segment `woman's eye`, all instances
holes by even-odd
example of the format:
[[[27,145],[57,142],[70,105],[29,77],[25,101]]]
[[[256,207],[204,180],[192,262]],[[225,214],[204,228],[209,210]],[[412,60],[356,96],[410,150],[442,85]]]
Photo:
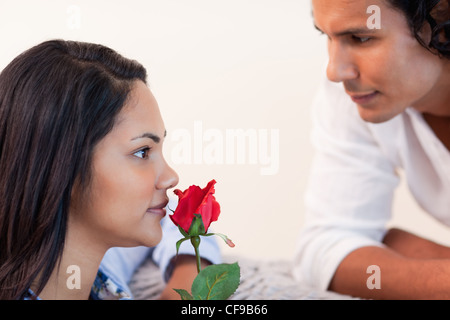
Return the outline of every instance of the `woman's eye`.
[[[142,159],[147,159],[148,157],[148,153],[149,155],[150,148],[146,147],[148,148],[146,148],[139,150],[133,154],[135,156]]]

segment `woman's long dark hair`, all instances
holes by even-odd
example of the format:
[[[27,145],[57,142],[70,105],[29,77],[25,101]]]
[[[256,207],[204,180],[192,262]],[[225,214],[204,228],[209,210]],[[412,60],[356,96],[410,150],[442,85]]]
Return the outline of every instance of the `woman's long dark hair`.
[[[60,259],[64,246],[72,187],[76,184],[89,187],[92,152],[98,142],[110,132],[115,123],[116,117],[124,105],[135,80],[146,82],[146,70],[141,64],[123,57],[114,51],[102,45],[70,41],[54,40],[42,43],[26,51],[14,59],[0,74],[0,299],[21,299],[26,296],[31,284],[35,285],[37,295],[42,290]]]
[[[450,59],[450,8],[447,0],[387,0],[387,2],[404,13],[407,19],[413,33],[416,38],[422,46],[444,58]],[[431,28],[430,38],[429,42],[424,40],[421,32],[425,23],[428,23]]]

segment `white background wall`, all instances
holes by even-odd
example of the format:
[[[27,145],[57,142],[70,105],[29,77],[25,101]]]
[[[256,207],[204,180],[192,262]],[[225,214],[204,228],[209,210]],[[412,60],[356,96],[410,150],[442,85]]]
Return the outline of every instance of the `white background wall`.
[[[100,43],[111,47],[125,56],[140,61],[149,71],[149,85],[159,103],[168,132],[165,147],[166,159],[179,172],[180,182],[178,188],[183,189],[192,184],[203,186],[211,179],[217,179],[216,196],[222,207],[221,217],[213,226],[215,231],[227,234],[237,244],[233,250],[223,246],[223,253],[265,259],[290,259],[294,254],[296,238],[303,221],[303,196],[313,153],[309,141],[310,122],[309,109],[316,88],[324,74],[323,66],[326,61],[326,38],[320,36],[313,26],[310,1],[304,0],[89,0],[0,0],[0,70],[20,52],[44,40],[59,38]],[[220,138],[225,138],[227,131],[239,129],[257,133],[277,130],[280,139],[275,139],[279,152],[272,152],[271,164],[275,167],[271,175],[261,175],[261,168],[268,167],[259,160],[251,164],[246,152],[259,145],[250,143],[237,153],[245,157],[244,164],[226,163],[226,147],[217,160],[223,160],[223,164],[209,164],[204,151]],[[405,186],[401,185],[394,206],[395,217],[392,224],[399,225],[447,243],[448,230],[427,219],[409,196]],[[173,152],[186,144],[174,134],[181,132],[192,139],[191,164],[179,163],[180,158]],[[204,149],[195,165],[194,154],[198,152],[200,144]],[[209,135],[217,140],[206,141]],[[199,135],[199,123],[203,131]]]

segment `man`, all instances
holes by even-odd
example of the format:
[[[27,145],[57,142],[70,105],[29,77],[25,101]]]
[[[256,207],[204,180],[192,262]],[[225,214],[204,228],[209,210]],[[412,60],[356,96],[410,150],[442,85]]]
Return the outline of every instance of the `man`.
[[[450,8],[449,0],[434,1],[356,0],[312,0],[315,27],[328,37],[329,62],[327,69],[328,80],[320,90],[313,109],[314,129],[312,138],[317,151],[306,196],[307,214],[305,227],[301,234],[296,262],[295,274],[300,280],[320,288],[360,297],[387,299],[431,299],[450,298],[450,249],[402,230],[385,230],[386,222],[390,219],[393,194],[398,182],[398,170],[403,170],[412,194],[422,208],[446,225],[450,225],[450,46]]]

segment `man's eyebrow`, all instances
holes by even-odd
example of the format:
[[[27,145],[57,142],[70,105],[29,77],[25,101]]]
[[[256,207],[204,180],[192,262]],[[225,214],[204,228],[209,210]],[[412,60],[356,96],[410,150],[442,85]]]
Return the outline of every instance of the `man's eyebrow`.
[[[144,138],[148,138],[152,140],[156,143],[158,143],[162,140],[161,139],[159,136],[149,132],[147,132],[139,136],[135,137],[131,139],[132,141],[135,140]],[[164,137],[166,137],[167,133],[167,131],[164,131]]]
[[[364,28],[351,28],[334,33],[333,34],[334,36],[339,37],[350,35],[367,34],[373,34],[377,32],[377,30],[375,29],[370,29],[366,27],[362,27]],[[315,24],[314,23],[314,27],[320,32],[324,34],[326,34]]]
[[[324,33],[315,23],[314,25],[315,29],[319,31],[320,33],[324,34]]]

